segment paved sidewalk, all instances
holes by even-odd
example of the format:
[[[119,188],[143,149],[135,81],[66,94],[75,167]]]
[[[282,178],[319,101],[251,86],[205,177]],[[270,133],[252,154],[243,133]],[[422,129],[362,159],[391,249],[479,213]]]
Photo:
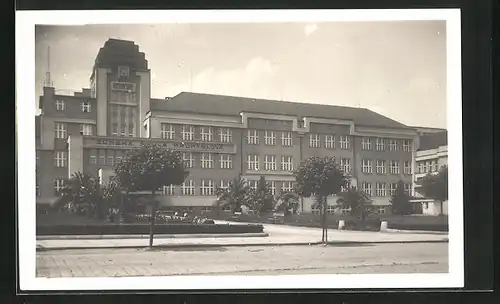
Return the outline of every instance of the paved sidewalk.
[[[226,246],[268,246],[291,245],[309,245],[318,244],[321,239],[321,229],[301,227],[290,227],[275,225],[266,225],[265,231],[270,235],[267,237],[233,237],[185,238],[155,238],[154,246],[159,247]],[[448,241],[447,235],[415,233],[378,232],[350,231],[328,230],[328,239],[332,244],[365,243],[373,244],[378,243],[421,243],[444,242]],[[139,248],[148,247],[150,241],[146,238],[138,238],[134,239],[67,239],[37,240],[37,249],[43,250],[97,248]]]
[[[125,234],[123,235],[51,235],[37,236],[36,239],[39,240],[87,240],[120,239],[149,239],[149,234],[143,234],[137,235]],[[199,239],[206,238],[213,238],[242,237],[266,237],[269,235],[264,232],[260,233],[250,233],[228,234],[155,234],[154,239],[169,239],[178,238],[182,239],[191,238],[195,238]]]

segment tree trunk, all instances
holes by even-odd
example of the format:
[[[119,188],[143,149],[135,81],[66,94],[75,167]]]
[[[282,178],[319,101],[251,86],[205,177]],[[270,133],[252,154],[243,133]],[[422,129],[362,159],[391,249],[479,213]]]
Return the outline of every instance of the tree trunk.
[[[324,243],[327,244],[328,242],[328,232],[327,215],[327,199],[326,197],[322,197],[323,201],[323,215],[324,219],[323,220],[324,226],[323,226],[325,237]]]
[[[152,248],[153,244],[154,230],[156,214],[156,205],[155,196],[155,192],[153,189],[152,194],[153,198],[152,202],[151,211],[150,228],[149,247]]]

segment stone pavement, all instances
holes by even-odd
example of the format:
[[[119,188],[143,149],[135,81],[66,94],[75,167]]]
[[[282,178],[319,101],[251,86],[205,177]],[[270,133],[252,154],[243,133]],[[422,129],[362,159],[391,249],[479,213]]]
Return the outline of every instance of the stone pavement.
[[[223,238],[215,236],[199,238],[155,238],[154,246],[161,247],[225,246],[268,246],[291,245],[302,245],[317,244],[321,239],[321,229],[317,228],[289,226],[281,225],[265,224],[264,232],[270,236],[264,237],[225,237]],[[329,229],[328,234],[328,240],[334,244],[357,243],[404,243],[447,242],[448,238],[447,234],[422,233],[417,233],[350,231],[342,231]],[[37,239],[37,250],[66,249],[91,248],[138,248],[147,247],[149,243],[148,238],[136,238],[132,239]]]

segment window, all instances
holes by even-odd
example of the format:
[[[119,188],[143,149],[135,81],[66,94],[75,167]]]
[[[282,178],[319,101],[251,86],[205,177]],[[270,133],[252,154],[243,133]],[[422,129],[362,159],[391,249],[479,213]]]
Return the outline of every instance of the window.
[[[223,169],[232,169],[232,155],[225,154],[221,154],[220,157],[220,168]]]
[[[175,193],[175,187],[174,185],[170,185],[168,186],[163,186],[163,195],[174,195]]]
[[[175,129],[173,125],[171,124],[162,123],[161,126],[161,137],[162,139],[173,140],[175,139]]]
[[[88,124],[81,124],[80,127],[80,133],[84,136],[91,136],[92,134],[92,125]]]
[[[247,157],[247,166],[248,170],[254,171],[258,171],[259,169],[259,155],[251,154],[250,153]]]
[[[372,174],[373,172],[373,167],[372,160],[367,159],[363,159],[362,162],[362,172],[366,174]]]
[[[67,152],[63,151],[57,151],[55,154],[55,166],[58,167],[66,167],[67,165]]]
[[[229,186],[230,181],[221,180],[220,182],[220,186],[219,188],[223,189],[227,189]]]
[[[351,208],[349,207],[342,206],[340,209],[341,213],[344,215],[350,214],[351,210]]]
[[[385,149],[385,142],[383,138],[376,138],[376,150],[379,151],[384,151]]]
[[[186,125],[182,126],[182,138],[183,140],[187,140],[191,141],[194,140],[194,128],[193,126],[189,126]]]
[[[265,166],[265,170],[270,171],[275,171],[276,169],[276,156],[272,155],[265,155],[265,163],[264,161]]]
[[[201,195],[208,196],[210,196],[214,195],[214,184],[213,180],[202,180],[200,189]]]
[[[314,204],[311,208],[311,212],[314,214],[320,214],[321,211],[319,210],[321,210],[319,204]]]
[[[81,108],[82,112],[86,113],[90,113],[91,111],[91,105],[90,101],[81,101]]]
[[[340,148],[344,150],[348,150],[350,145],[349,136],[340,136],[339,142],[340,144]]]
[[[320,146],[320,135],[316,134],[310,134],[310,136],[309,147],[314,148],[319,148]]]
[[[371,150],[371,139],[367,137],[363,137],[362,140],[362,150]]]
[[[257,145],[259,144],[259,138],[258,131],[256,130],[248,130],[248,134],[247,139],[248,144],[252,144]]]
[[[204,168],[214,168],[214,164],[213,157],[212,153],[202,153],[201,156],[201,167]]]
[[[130,71],[128,66],[119,66],[118,69],[118,77],[129,77],[129,73]]]
[[[412,169],[411,162],[409,161],[404,161],[404,174],[409,175],[413,174],[411,173]]]
[[[97,163],[97,151],[95,149],[91,149],[89,152],[89,163],[93,165],[96,165]]]
[[[390,183],[389,186],[389,195],[391,196],[395,195],[395,194],[397,190],[398,184],[396,183]]]
[[[424,173],[426,173],[430,172],[430,165],[428,161],[427,160],[424,164]]]
[[[368,182],[362,182],[361,186],[361,190],[366,194],[370,196],[372,196],[373,195],[372,190],[372,184]]]
[[[397,140],[391,139],[388,140],[389,146],[389,150],[392,151],[396,151],[397,149]]]
[[[292,146],[293,144],[292,137],[292,133],[290,132],[282,132],[281,143],[282,141],[282,146]]]
[[[99,151],[98,149],[99,159],[99,165],[105,165],[105,155],[106,151],[102,149],[100,149]]]
[[[64,111],[66,109],[65,105],[65,101],[63,100],[56,100],[56,110],[59,111]]]
[[[424,166],[423,162],[418,162],[417,165],[417,172],[420,173],[424,173]]]
[[[291,192],[293,191],[293,182],[291,181],[283,181],[282,187],[281,190],[282,193]]]
[[[107,165],[114,166],[115,163],[114,158],[114,154],[112,150],[108,150],[107,153]]]
[[[253,181],[248,181],[248,186],[249,184],[250,189],[255,190],[257,190],[258,185],[258,181],[252,180]]]
[[[386,183],[376,183],[376,195],[380,197],[383,197],[387,195]]]
[[[411,140],[403,140],[402,147],[403,151],[407,152],[411,152],[412,145],[411,144]]]
[[[213,127],[203,126],[201,127],[200,128],[201,140],[206,142],[210,142],[213,141]]]
[[[181,184],[181,189],[182,195],[195,195],[195,188],[194,181],[192,180],[187,180],[189,181],[184,181],[182,185]]]
[[[390,170],[391,174],[400,174],[400,166],[399,161],[390,161]]]
[[[133,106],[120,105],[114,104],[110,104],[110,108],[109,110],[111,114],[110,119],[110,126],[112,135],[117,136],[134,136],[135,132],[135,128],[136,114],[137,108]]]
[[[120,150],[116,150],[115,153],[115,163],[119,163],[121,162],[123,157],[122,156],[123,152]]]
[[[111,124],[111,132],[113,136],[118,136],[118,123],[115,122]]]
[[[384,214],[386,213],[386,209],[388,209],[384,206],[377,206],[377,213],[380,214]]]
[[[384,160],[376,160],[376,173],[379,174],[386,174],[387,172],[386,161]]]
[[[65,123],[55,123],[55,137],[59,139],[65,139],[67,136],[67,127]]]
[[[336,206],[328,205],[327,208],[327,213],[330,214],[334,214],[336,210]]]
[[[126,136],[127,130],[127,124],[124,122],[122,122],[120,131],[120,135],[122,136]]]
[[[276,185],[275,181],[269,181],[268,183],[270,191],[272,195],[276,195]]]
[[[56,194],[56,195],[60,195],[62,190],[64,186],[64,179],[60,178],[58,178],[54,180],[54,187]]]
[[[405,183],[404,186],[404,191],[407,195],[411,196],[411,184]]]
[[[293,171],[293,160],[292,156],[282,156],[281,159],[281,170],[284,171]]]
[[[276,145],[276,133],[273,131],[265,131],[265,144],[268,145]]]
[[[231,143],[232,141],[232,130],[228,128],[221,128],[220,131],[220,141],[224,143]]]
[[[350,173],[351,169],[351,163],[349,158],[342,158],[340,159],[340,163],[341,169],[342,169],[344,173]]]
[[[194,160],[193,153],[191,152],[182,152],[182,156],[185,168],[193,168],[194,166]]]
[[[325,135],[325,148],[334,149],[335,147],[335,136],[333,135]]]

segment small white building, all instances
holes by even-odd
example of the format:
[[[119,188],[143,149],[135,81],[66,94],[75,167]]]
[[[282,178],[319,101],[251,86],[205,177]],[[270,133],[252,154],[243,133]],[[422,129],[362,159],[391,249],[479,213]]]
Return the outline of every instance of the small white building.
[[[424,215],[448,215],[448,202],[437,201],[431,198],[427,198],[418,192],[419,183],[416,183],[428,174],[437,174],[440,168],[447,165],[447,131],[442,131],[423,135],[420,138],[420,146],[416,153],[415,162],[415,170],[413,177],[414,198],[413,200],[415,213],[420,213]]]

